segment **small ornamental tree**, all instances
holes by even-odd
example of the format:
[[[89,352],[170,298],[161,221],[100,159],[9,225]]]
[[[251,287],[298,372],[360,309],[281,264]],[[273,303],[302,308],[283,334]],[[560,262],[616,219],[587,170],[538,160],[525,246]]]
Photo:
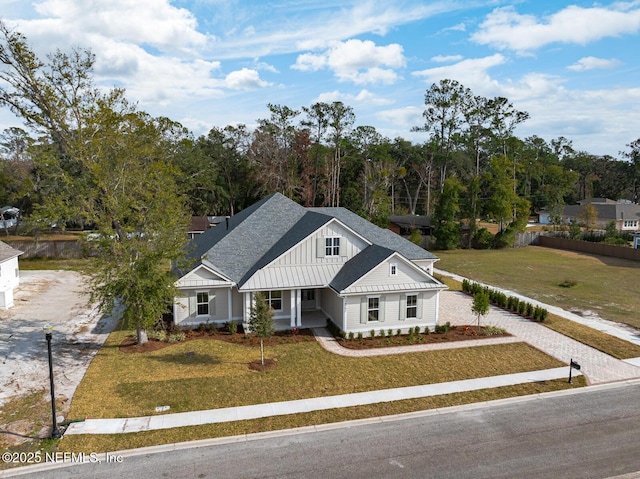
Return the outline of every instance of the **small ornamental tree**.
[[[275,331],[273,319],[273,311],[267,301],[263,293],[257,293],[255,296],[255,300],[251,308],[249,323],[249,327],[250,331],[258,336],[260,340],[261,364],[264,365],[264,351],[263,340],[273,335]]]
[[[488,314],[489,310],[489,297],[487,293],[483,291],[479,291],[473,295],[473,301],[471,309],[473,313],[477,315],[478,327],[480,327],[480,317]]]

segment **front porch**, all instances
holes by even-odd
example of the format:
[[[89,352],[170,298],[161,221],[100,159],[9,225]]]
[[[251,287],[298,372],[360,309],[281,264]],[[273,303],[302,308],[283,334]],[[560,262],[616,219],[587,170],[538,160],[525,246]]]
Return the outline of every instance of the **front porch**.
[[[301,311],[301,324],[296,328],[301,329],[324,327],[326,326],[327,314],[320,310],[313,310],[309,311]],[[290,318],[278,318],[273,320],[276,331],[284,331],[292,329]]]

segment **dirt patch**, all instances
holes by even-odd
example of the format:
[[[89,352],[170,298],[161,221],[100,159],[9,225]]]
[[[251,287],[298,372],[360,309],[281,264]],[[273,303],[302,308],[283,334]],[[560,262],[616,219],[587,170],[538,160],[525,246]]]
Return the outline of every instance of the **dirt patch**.
[[[265,358],[263,365],[261,360],[256,360],[249,363],[249,369],[255,371],[262,372],[275,369],[277,366],[277,360]]]

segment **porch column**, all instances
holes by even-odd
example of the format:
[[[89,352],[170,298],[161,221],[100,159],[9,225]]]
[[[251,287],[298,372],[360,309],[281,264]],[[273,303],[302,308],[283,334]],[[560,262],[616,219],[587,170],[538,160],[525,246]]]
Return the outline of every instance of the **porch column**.
[[[251,305],[251,294],[250,292],[247,292],[243,293],[244,298],[243,303],[243,323],[247,324],[248,323]]]
[[[296,296],[296,305],[297,327],[301,327],[302,323],[301,314],[301,289],[297,289],[295,290]]]
[[[233,319],[232,300],[232,295],[231,286],[228,290],[227,298],[228,318],[229,322]]]
[[[296,307],[297,289],[296,291],[295,289],[290,291],[290,327],[292,328],[296,326],[296,311],[297,311]]]

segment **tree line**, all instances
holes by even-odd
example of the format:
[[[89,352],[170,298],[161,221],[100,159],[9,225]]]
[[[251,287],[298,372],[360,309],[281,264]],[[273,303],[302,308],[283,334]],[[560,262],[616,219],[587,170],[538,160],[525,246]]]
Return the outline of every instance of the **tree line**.
[[[486,235],[475,226],[480,218],[501,224],[498,245],[508,243],[513,232],[522,227],[531,212],[545,207],[557,222],[563,205],[588,197],[637,200],[640,174],[640,139],[629,144],[621,159],[574,150],[571,142],[562,136],[548,142],[539,137],[517,138],[515,128],[529,118],[528,112],[518,111],[508,99],[480,97],[452,78],[435,83],[425,91],[423,119],[413,130],[424,134],[424,142],[415,143],[402,138],[387,138],[372,126],[358,125],[353,108],[341,102],[319,102],[298,108],[268,103],[269,118],[257,119],[253,129],[243,124],[214,127],[205,135],[196,136],[173,119],[150,116],[129,101],[123,88],[102,89],[93,80],[94,53],[78,47],[69,52],[55,51],[42,60],[30,48],[26,38],[0,21],[0,104],[22,120],[25,128],[9,128],[0,134],[0,204],[18,207],[29,227],[92,228],[100,231],[101,267],[95,278],[95,297],[107,310],[123,300],[132,319],[155,316],[174,292],[165,277],[167,262],[181,258],[186,225],[192,215],[232,215],[275,190],[306,206],[343,206],[384,227],[392,214],[418,214],[431,216],[437,248],[457,247],[461,223],[469,230],[469,244],[486,242]]]

